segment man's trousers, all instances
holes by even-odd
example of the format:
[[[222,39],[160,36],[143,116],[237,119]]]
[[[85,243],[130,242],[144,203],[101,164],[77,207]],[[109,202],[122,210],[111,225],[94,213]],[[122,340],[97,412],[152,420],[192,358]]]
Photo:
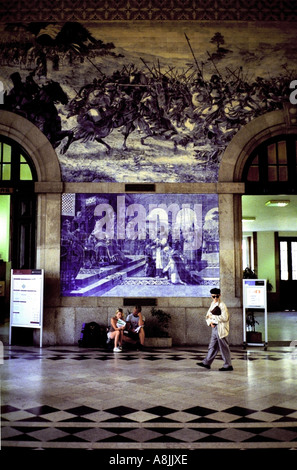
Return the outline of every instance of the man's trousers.
[[[228,341],[226,337],[221,339],[218,334],[218,330],[217,326],[211,328],[212,330],[211,338],[209,343],[208,352],[206,357],[203,361],[204,364],[210,366],[218,353],[220,351],[222,358],[224,362],[224,368],[231,366],[231,356]]]

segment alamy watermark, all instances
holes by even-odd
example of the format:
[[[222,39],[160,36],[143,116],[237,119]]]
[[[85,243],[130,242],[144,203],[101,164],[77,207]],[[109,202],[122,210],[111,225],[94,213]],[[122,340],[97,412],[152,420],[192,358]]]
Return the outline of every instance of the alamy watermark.
[[[290,94],[289,99],[291,104],[297,104],[297,80],[292,80],[290,84],[290,89],[294,89]]]
[[[96,221],[92,234],[99,240],[107,239],[112,240],[116,238],[118,240],[146,240],[147,234],[147,225],[149,230],[149,239],[154,240],[158,237],[159,232],[166,241],[169,234],[169,226],[171,231],[172,241],[178,241],[182,235],[186,241],[188,250],[198,250],[202,244],[202,204],[194,204],[192,209],[189,204],[184,204],[180,207],[178,203],[173,203],[168,206],[165,204],[149,204],[148,210],[141,204],[135,203],[125,206],[125,196],[117,196],[117,207],[116,211],[109,203],[102,203],[95,206],[94,213]]]
[[[4,103],[4,86],[2,81],[0,81],[0,105],[3,105]]]

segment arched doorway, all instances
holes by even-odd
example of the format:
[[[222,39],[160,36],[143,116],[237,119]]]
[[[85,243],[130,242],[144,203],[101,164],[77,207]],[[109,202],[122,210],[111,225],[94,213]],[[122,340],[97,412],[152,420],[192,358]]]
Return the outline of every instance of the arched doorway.
[[[9,138],[0,135],[0,182],[1,186],[0,207],[2,223],[5,228],[2,233],[0,251],[3,261],[11,264],[11,268],[22,269],[29,269],[34,268],[35,262],[36,198],[34,190],[34,183],[37,178],[35,168],[29,156],[21,146]]]
[[[34,268],[36,255],[36,239],[37,201],[38,193],[52,193],[61,191],[56,184],[61,181],[61,174],[58,159],[54,150],[49,142],[37,127],[22,117],[10,112],[1,110],[0,119],[0,194],[7,195],[5,205],[8,206],[8,198],[10,198],[10,207],[14,207],[10,214],[11,221],[9,228],[13,227],[13,234],[11,238],[10,257],[13,268]]]
[[[268,311],[280,311],[292,308],[292,303],[288,292],[294,292],[292,281],[297,282],[296,270],[294,262],[296,258],[296,242],[297,228],[295,223],[297,211],[297,186],[296,182],[297,168],[297,144],[296,109],[289,105],[285,105],[283,110],[272,112],[257,118],[239,131],[226,150],[222,160],[218,181],[243,182],[245,186],[244,196],[234,194],[235,220],[235,229],[247,252],[245,259],[254,262],[250,267],[255,270],[258,278],[267,278],[272,285],[272,290],[268,295]],[[244,263],[239,252],[237,275],[239,285],[242,281]],[[276,206],[276,200],[280,202],[291,201],[283,210]],[[269,323],[271,317],[268,314],[268,331],[271,330]],[[290,220],[291,214],[294,214],[294,225]],[[246,244],[243,244],[247,231]],[[284,339],[275,337],[275,340]],[[248,220],[243,222],[243,217]]]
[[[243,196],[243,215],[252,222],[243,221],[244,240],[248,224],[252,229],[251,238],[253,242],[253,250],[248,257],[256,260],[257,272],[269,279],[273,278],[273,288],[274,293],[270,300],[270,309],[296,310],[295,292],[297,287],[297,180],[297,134],[277,135],[261,143],[251,154],[247,160],[243,170],[243,179],[245,183],[245,195],[255,195],[256,197]]]
[[[56,184],[61,182],[61,172],[58,158],[51,144],[42,132],[28,120],[12,112],[1,110],[0,117],[0,135],[8,138],[21,146],[30,158],[36,170],[37,183],[47,183],[47,188],[49,184]]]
[[[5,287],[1,290],[0,301],[2,305],[1,312],[9,313],[9,296],[10,268],[45,268],[48,276],[47,262],[53,266],[52,258],[46,255],[47,246],[45,242],[49,235],[55,236],[55,230],[48,224],[47,213],[47,207],[48,201],[58,209],[55,219],[56,230],[59,231],[59,207],[62,188],[60,165],[56,154],[50,143],[38,128],[22,117],[10,112],[1,110],[0,119],[0,199],[1,234],[3,241],[0,251],[2,258],[0,265],[0,283]]]
[[[245,194],[297,194],[297,133],[295,134],[284,134],[269,138],[263,142],[252,151],[244,166],[242,174],[242,179],[245,183]]]

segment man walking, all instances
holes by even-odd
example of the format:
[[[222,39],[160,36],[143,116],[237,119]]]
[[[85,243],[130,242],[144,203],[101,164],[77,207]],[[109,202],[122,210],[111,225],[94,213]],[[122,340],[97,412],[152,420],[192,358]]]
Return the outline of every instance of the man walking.
[[[221,301],[220,289],[215,288],[210,291],[213,300],[206,315],[206,319],[207,325],[212,327],[211,337],[208,349],[208,353],[205,359],[200,363],[196,364],[210,370],[212,362],[220,350],[224,363],[223,367],[218,370],[223,371],[232,371],[233,369],[231,361],[231,356],[227,337],[229,333],[229,315],[228,310],[224,302]]]

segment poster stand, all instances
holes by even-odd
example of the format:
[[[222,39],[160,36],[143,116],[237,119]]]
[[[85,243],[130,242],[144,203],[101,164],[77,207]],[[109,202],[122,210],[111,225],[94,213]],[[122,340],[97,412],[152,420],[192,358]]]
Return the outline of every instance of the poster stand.
[[[264,350],[267,350],[268,340],[267,315],[267,303],[266,280],[264,279],[243,279],[243,345],[244,349],[247,345],[256,346],[264,346]],[[247,342],[247,332],[246,311],[247,309],[258,310],[264,310],[264,342]]]
[[[41,269],[31,269],[25,270],[11,269],[11,288],[10,311],[9,345],[11,345],[12,333],[12,327],[19,327],[39,329],[40,331],[40,348],[42,348],[43,324],[43,304],[44,282],[44,271]]]

